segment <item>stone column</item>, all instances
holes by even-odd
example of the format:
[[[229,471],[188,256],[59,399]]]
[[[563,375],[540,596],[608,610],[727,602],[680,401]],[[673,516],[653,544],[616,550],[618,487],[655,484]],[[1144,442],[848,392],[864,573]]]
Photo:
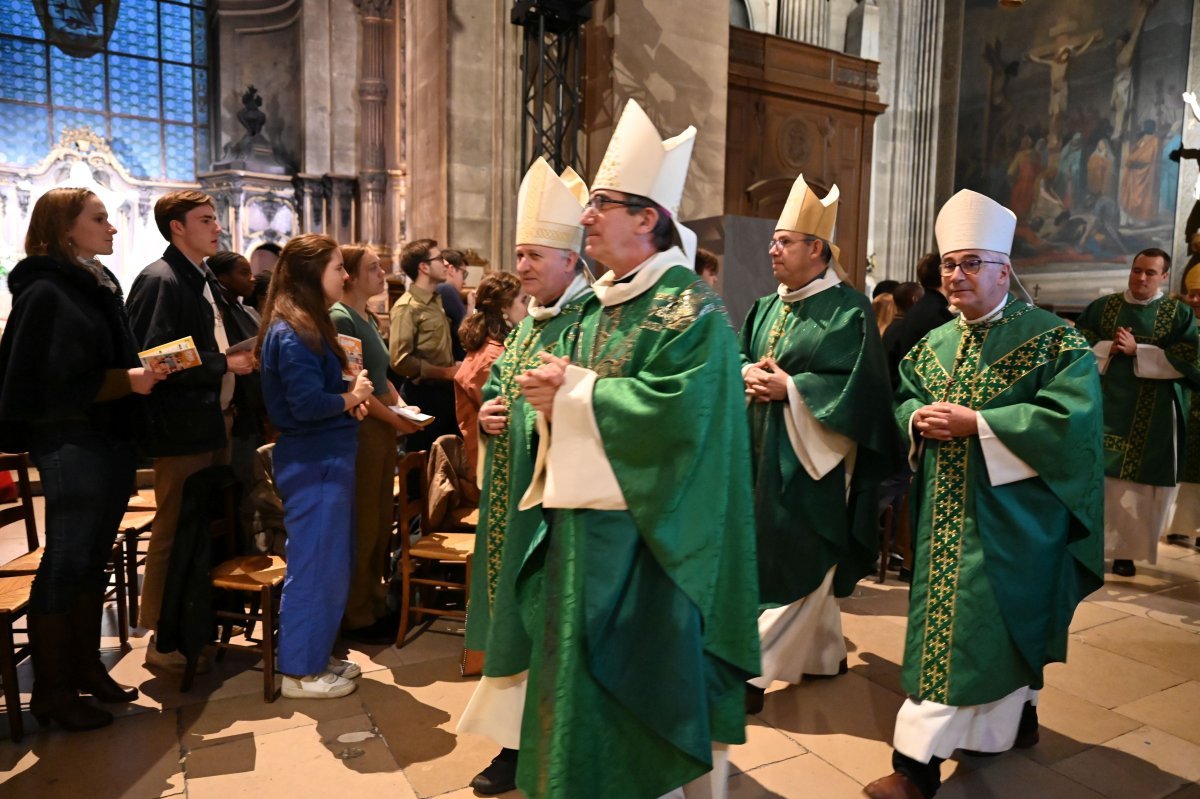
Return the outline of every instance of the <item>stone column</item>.
[[[778,11],[778,35],[791,39],[822,47],[829,47],[830,16],[828,0],[780,0]]]
[[[385,78],[385,55],[387,27],[391,12],[392,0],[353,0],[362,15],[362,56],[358,89],[360,112],[359,147],[360,240],[376,247],[386,243],[385,218],[385,196],[387,184],[385,136],[385,112],[388,89]]]

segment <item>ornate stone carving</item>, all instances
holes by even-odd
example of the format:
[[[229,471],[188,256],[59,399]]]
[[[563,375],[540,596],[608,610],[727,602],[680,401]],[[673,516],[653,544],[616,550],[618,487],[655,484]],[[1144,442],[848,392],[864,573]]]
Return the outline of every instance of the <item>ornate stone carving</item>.
[[[390,18],[392,6],[392,0],[354,0],[354,3],[364,18],[386,19]]]

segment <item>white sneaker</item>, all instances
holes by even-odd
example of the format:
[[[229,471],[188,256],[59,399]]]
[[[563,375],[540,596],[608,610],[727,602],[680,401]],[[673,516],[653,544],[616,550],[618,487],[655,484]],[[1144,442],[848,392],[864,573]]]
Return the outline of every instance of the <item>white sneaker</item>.
[[[353,662],[348,660],[342,660],[331,656],[327,665],[327,671],[348,679],[354,679],[360,677],[362,673],[361,668]]]
[[[355,692],[358,683],[329,671],[317,675],[310,675],[300,678],[287,676],[283,676],[281,693],[283,697],[288,698],[333,699]]]
[[[156,647],[156,637],[152,635],[147,647],[145,661],[147,666],[175,672],[183,672],[188,660],[179,651],[161,652]],[[211,667],[208,657],[201,653],[197,658],[196,673],[200,674],[208,672]]]

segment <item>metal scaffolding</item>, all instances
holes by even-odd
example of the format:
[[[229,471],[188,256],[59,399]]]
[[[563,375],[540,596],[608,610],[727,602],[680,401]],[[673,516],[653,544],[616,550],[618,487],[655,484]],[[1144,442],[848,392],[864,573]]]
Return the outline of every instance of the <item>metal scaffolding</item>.
[[[523,108],[522,114],[521,163],[526,170],[536,157],[542,156],[560,173],[567,165],[582,172],[578,135],[582,121],[583,101],[580,83],[582,57],[580,40],[582,27],[592,16],[592,3],[578,0],[515,0],[510,19],[512,23],[525,29],[522,59]]]

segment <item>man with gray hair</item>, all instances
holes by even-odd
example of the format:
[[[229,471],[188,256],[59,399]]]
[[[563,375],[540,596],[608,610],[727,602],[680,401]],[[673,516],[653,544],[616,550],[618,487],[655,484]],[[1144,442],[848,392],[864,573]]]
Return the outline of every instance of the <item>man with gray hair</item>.
[[[943,287],[961,317],[932,330],[901,362],[896,419],[911,443],[910,455],[915,473],[911,495],[915,561],[901,681],[908,697],[898,713],[894,736],[893,773],[867,785],[863,792],[875,799],[929,799],[940,788],[940,763],[959,749],[990,754],[1038,743],[1036,702],[1045,664],[1065,660],[1068,626],[1077,603],[1102,584],[1102,526],[1101,416],[1095,359],[1085,339],[1058,317],[1008,295],[1012,268],[1009,258],[1016,219],[1012,212],[983,195],[964,189],[946,202],[936,221]]]

